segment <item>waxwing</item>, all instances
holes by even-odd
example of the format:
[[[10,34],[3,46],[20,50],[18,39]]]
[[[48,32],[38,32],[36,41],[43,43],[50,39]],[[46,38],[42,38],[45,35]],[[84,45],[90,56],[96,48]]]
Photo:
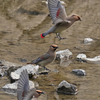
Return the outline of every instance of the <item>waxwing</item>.
[[[56,49],[59,47],[57,45],[53,44],[52,44],[47,52],[48,53],[46,53],[43,55],[39,57],[35,60],[34,60],[29,63],[26,64],[35,64],[39,65],[44,68],[47,69],[45,66],[50,63],[54,60],[55,60],[56,56]]]
[[[29,84],[29,79],[27,70],[23,70],[21,73],[20,77],[18,81],[17,92],[17,99],[20,100],[37,100],[40,95],[43,94],[45,93],[40,90],[36,90],[36,88],[34,88],[30,89]]]
[[[47,35],[52,33],[56,33],[57,37],[57,38],[61,39],[65,39],[60,37],[60,33],[64,30],[68,28],[76,21],[81,21],[81,20],[80,16],[79,16],[75,14],[68,17],[66,13],[65,8],[61,3],[60,0],[48,0],[48,5],[50,16],[52,20],[54,25],[46,32],[41,34],[41,38],[43,38]]]

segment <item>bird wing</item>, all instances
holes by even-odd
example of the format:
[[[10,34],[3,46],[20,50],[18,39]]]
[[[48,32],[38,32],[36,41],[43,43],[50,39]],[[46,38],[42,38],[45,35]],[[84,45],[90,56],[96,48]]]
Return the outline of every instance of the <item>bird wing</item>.
[[[23,70],[21,73],[20,78],[18,81],[17,90],[17,96],[18,100],[23,100],[23,98],[29,90],[29,79],[27,70]]]
[[[33,100],[37,100],[37,98],[35,98],[36,88],[32,88],[27,94],[24,98],[23,100]],[[33,98],[34,99],[32,99],[32,98]]]
[[[65,9],[65,7],[61,4],[60,0],[48,0],[48,6],[51,18],[53,22],[53,24],[55,24],[62,21],[66,20],[67,15]]]
[[[30,65],[31,64],[36,64],[40,62],[49,58],[50,56],[51,55],[47,53],[43,55],[35,60],[31,61]]]

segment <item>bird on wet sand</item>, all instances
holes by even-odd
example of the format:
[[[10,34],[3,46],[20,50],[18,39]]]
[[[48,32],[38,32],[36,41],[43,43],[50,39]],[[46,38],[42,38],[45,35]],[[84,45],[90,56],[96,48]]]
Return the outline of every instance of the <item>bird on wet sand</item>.
[[[56,33],[57,37],[60,39],[65,39],[60,37],[60,33],[64,30],[68,28],[76,21],[81,21],[81,20],[80,16],[76,15],[76,14],[69,16],[67,16],[65,9],[65,7],[61,4],[60,0],[48,0],[48,6],[50,15],[54,25],[46,32],[41,34],[41,38],[43,38],[47,35],[52,33]]]
[[[43,94],[45,93],[40,90],[36,90],[36,88],[34,88],[30,89],[29,84],[29,79],[27,70],[23,70],[21,73],[20,78],[18,81],[17,92],[17,99],[20,100],[38,100],[38,97],[42,94]]]
[[[46,53],[43,55],[39,57],[35,60],[34,60],[29,63],[26,64],[35,64],[39,65],[45,69],[48,70],[50,70],[45,67],[45,66],[53,61],[56,57],[56,49],[59,47],[57,45],[53,44],[52,44],[47,52],[48,53]]]

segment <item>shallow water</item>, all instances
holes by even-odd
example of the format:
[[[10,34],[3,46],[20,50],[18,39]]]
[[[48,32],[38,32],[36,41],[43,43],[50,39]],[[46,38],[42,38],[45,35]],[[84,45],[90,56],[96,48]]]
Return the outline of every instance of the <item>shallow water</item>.
[[[88,0],[82,1],[84,0],[77,0],[73,1],[63,0],[68,4],[64,5],[66,6],[66,11],[68,15],[74,13],[76,13],[82,17],[82,21],[81,22],[77,22],[72,26],[68,29],[62,32],[60,36],[68,38],[60,41],[56,38],[54,38],[56,34],[51,34],[43,39],[40,38],[40,34],[44,32],[49,29],[52,25],[52,23],[49,16],[48,15],[48,10],[45,4],[40,2],[42,1],[40,0],[27,0],[16,0],[12,2],[10,1],[12,0],[7,0],[3,2],[3,0],[1,0],[0,11],[0,43],[0,59],[4,59],[4,60],[16,63],[25,65],[27,63],[25,62],[20,62],[19,58],[26,59],[28,63],[30,61],[36,58],[47,51],[50,45],[56,43],[59,47],[58,51],[59,50],[69,49],[73,54],[73,59],[71,64],[67,67],[59,66],[59,62],[54,62],[46,67],[52,70],[57,69],[60,73],[52,72],[47,75],[42,75],[32,81],[37,81],[39,84],[39,89],[40,89],[46,92],[48,100],[53,100],[57,99],[58,100],[55,96],[55,92],[58,85],[62,80],[65,80],[71,83],[76,85],[78,88],[78,94],[76,95],[59,95],[59,99],[62,100],[95,100],[93,99],[99,100],[100,94],[100,85],[99,87],[100,81],[99,79],[100,75],[99,71],[100,69],[100,65],[95,64],[91,63],[85,63],[77,62],[75,58],[77,54],[81,53],[85,53],[88,57],[94,57],[99,55],[100,53],[100,40],[99,42],[100,34],[99,36],[100,28],[100,21],[99,23],[100,17],[100,11],[99,13],[100,1],[98,0],[93,1]],[[5,94],[7,93],[1,92],[0,93],[0,100],[17,100],[16,96]],[[74,69],[84,69],[86,72],[86,76],[82,77],[75,76],[75,75],[70,72]],[[88,38],[87,37],[94,39],[94,41],[91,45],[87,45],[83,43],[84,38]],[[4,86],[5,84],[9,83],[9,80],[5,77],[1,78],[0,79],[0,87]]]

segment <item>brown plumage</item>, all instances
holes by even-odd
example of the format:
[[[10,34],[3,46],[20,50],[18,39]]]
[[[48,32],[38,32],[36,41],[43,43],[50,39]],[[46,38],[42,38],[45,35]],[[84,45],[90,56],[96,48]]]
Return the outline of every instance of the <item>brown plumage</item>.
[[[20,100],[37,100],[40,95],[43,94],[45,93],[40,90],[36,90],[36,88],[32,88],[31,91],[29,85],[29,80],[27,70],[23,70],[23,72],[21,72],[20,79],[18,80],[17,93],[17,99]]]
[[[48,51],[46,51],[48,52],[43,55],[39,57],[35,60],[34,60],[29,63],[26,64],[36,64],[41,66],[45,68],[46,70],[47,68],[45,66],[50,63],[54,60],[56,56],[56,52],[55,51],[58,47],[58,46],[54,44],[52,45],[51,45]]]
[[[78,20],[82,21],[81,20],[80,16],[76,15],[77,14],[71,15],[69,18],[66,13],[65,8],[61,3],[60,0],[48,0],[48,6],[50,15],[54,25],[46,32],[42,34],[41,33],[41,38],[43,38],[47,35],[52,33],[56,33],[56,34],[59,39],[63,39],[60,37],[60,33],[64,30],[70,27],[75,21],[80,21]]]

